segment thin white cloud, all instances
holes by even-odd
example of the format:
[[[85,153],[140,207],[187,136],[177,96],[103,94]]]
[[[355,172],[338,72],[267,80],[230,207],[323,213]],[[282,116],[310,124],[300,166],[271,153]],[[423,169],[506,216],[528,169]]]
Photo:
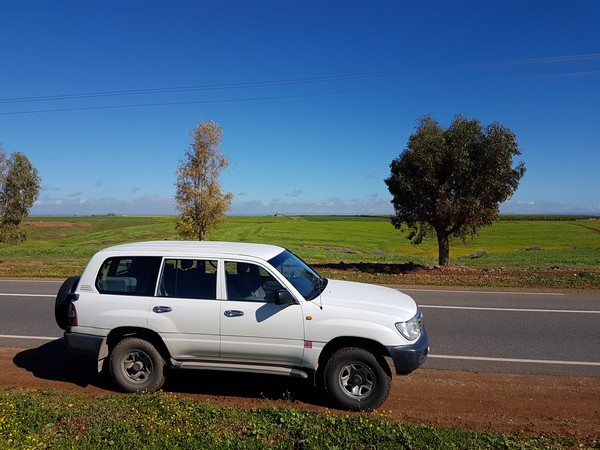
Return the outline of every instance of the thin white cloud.
[[[500,205],[500,214],[521,214],[544,215],[600,215],[600,204],[594,205],[568,204],[557,203],[546,201],[516,200],[511,200]]]
[[[65,201],[61,199],[49,199],[45,198],[47,199],[37,199],[32,208],[32,211],[36,209],[37,208],[48,208],[62,205]]]
[[[376,194],[372,194],[364,198],[344,199],[335,197],[314,201],[295,201],[291,199],[273,199],[269,201],[242,201],[239,194],[234,199],[228,215],[273,215],[277,213],[288,215],[389,215],[394,213],[389,199],[383,198]],[[31,210],[31,215],[95,215],[111,213],[133,215],[177,215],[174,198],[170,196],[147,195],[127,200],[109,197],[98,199],[88,199],[74,193],[64,198],[45,196],[37,200]],[[501,214],[561,214],[600,215],[600,204],[592,205],[562,204],[544,201],[512,200],[501,205],[500,210]]]
[[[392,214],[393,210],[389,202],[390,201],[370,198],[349,200],[337,198],[332,198],[320,201],[285,201],[277,199],[265,202],[259,201],[234,202],[229,214],[234,215],[273,215],[277,213],[289,215],[333,215],[372,214],[376,215],[385,214]]]
[[[297,190],[295,190],[286,194],[286,197],[291,197],[295,198],[301,196],[303,193],[303,191],[299,189]]]
[[[64,198],[60,199],[52,198],[43,198],[36,201],[31,210],[31,215],[98,215],[112,213],[116,214],[139,215],[173,215],[176,213],[174,205],[174,198],[171,196],[143,196],[136,198],[127,200],[108,197],[100,199],[74,198]]]

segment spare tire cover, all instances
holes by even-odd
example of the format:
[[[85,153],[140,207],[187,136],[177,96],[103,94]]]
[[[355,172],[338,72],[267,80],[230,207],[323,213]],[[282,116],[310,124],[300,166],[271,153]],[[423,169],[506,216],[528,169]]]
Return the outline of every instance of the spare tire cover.
[[[74,291],[81,276],[71,276],[64,281],[57,294],[55,302],[55,319],[58,326],[64,330],[68,324],[68,310],[71,301],[68,298],[68,294]]]

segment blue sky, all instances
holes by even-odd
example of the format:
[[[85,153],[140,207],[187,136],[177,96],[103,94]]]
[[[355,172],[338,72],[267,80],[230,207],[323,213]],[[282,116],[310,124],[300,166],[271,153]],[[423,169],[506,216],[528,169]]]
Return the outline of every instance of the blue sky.
[[[500,208],[503,213],[600,213],[600,2],[593,0],[551,1],[284,1],[108,1],[0,0],[0,142],[6,152],[24,152],[40,172],[43,188],[31,214],[174,214],[175,171],[199,119],[217,121],[223,129],[222,151],[232,164],[221,176],[223,189],[235,195],[231,214],[391,214],[390,195],[383,181],[389,174],[389,163],[402,152],[420,117],[428,113],[446,126],[458,112],[486,124],[496,120],[516,133],[527,171],[514,197]]]

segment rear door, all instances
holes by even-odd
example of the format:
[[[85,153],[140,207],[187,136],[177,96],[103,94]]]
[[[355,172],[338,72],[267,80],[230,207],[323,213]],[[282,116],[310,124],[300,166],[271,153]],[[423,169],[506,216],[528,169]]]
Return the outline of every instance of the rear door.
[[[148,324],[162,336],[173,357],[178,360],[195,359],[215,359],[219,357],[220,335],[220,302],[216,296],[217,276],[217,260],[180,258],[168,258],[163,260],[156,297],[152,301],[148,315]]]

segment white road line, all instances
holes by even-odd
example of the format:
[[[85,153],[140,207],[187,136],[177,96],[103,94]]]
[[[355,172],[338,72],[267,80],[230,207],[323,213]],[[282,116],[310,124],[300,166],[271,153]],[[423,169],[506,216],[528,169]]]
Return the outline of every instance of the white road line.
[[[8,282],[29,283],[61,283],[65,280],[50,280],[30,279],[1,279],[0,282]]]
[[[591,314],[600,314],[600,311],[588,310],[564,310],[542,309],[513,308],[485,307],[471,307],[455,306],[433,305],[419,305],[420,308],[443,309],[471,310],[488,311],[498,311],[521,312],[531,312],[554,313],[568,313]]]
[[[522,363],[544,364],[565,365],[595,366],[600,366],[600,362],[578,361],[543,360],[529,359],[502,358],[484,357],[463,356],[453,355],[439,355],[429,354],[427,358],[440,359],[469,360],[476,361],[499,362]]]
[[[449,293],[477,294],[506,295],[532,295],[555,296],[565,296],[565,293],[532,292],[505,291],[493,291],[461,290],[428,289],[415,289],[409,288],[405,289],[404,288],[400,289],[395,289],[403,292],[407,291],[416,292]]]
[[[31,294],[11,293],[0,293],[0,296],[7,296],[26,297],[44,297],[53,298],[57,296],[54,294]]]
[[[43,340],[54,340],[62,338],[59,336],[50,337],[44,336],[32,336],[12,335],[0,335],[0,338],[9,339],[22,339]]]

